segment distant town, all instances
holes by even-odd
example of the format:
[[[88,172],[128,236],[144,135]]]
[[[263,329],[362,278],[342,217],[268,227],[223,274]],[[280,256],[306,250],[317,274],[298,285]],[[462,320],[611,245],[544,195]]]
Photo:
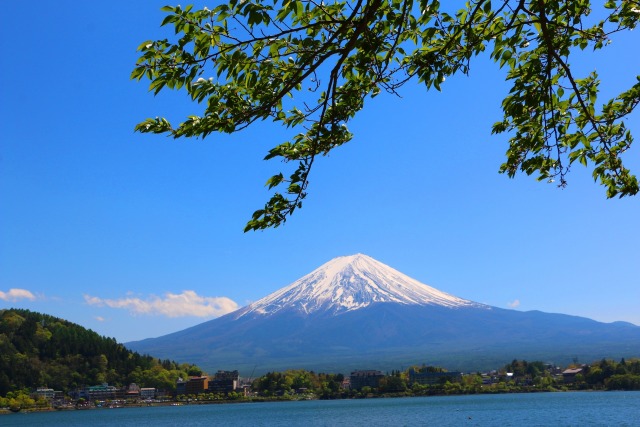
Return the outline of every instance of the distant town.
[[[316,373],[304,370],[289,370],[282,372],[271,372],[257,378],[241,378],[238,371],[218,371],[212,375],[201,374],[177,379],[174,390],[165,390],[132,383],[125,387],[118,387],[105,383],[80,387],[68,393],[43,386],[29,391],[8,392],[6,397],[0,398],[0,411],[6,412],[25,410],[52,410],[106,408],[133,406],[178,405],[252,401],[368,398],[388,396],[419,396],[522,392],[549,392],[575,390],[640,390],[640,359],[613,361],[604,359],[591,364],[576,364],[563,368],[547,363],[514,360],[502,368],[486,372],[464,373],[426,365],[412,367],[404,371],[383,372],[378,370],[355,370],[348,375]]]

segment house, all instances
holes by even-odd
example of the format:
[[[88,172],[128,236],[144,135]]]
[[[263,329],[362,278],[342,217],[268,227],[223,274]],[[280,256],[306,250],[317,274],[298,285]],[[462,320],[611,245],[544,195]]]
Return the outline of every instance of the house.
[[[563,382],[566,383],[574,383],[576,380],[576,375],[584,373],[583,372],[583,368],[581,367],[579,368],[571,368],[567,369],[562,372]]]
[[[375,388],[379,387],[380,381],[384,376],[383,372],[376,370],[357,370],[350,373],[350,388],[356,390],[360,390],[364,387],[368,387]]]

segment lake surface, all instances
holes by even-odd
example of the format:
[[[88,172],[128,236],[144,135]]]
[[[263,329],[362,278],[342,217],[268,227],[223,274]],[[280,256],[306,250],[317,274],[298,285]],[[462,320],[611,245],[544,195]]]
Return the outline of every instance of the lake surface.
[[[222,404],[112,409],[42,413],[0,415],[0,426],[91,426],[173,426],[177,425],[200,426],[222,425],[227,426],[241,425],[246,426],[487,426],[640,426],[640,392],[566,392],[552,393],[452,396],[349,400]]]

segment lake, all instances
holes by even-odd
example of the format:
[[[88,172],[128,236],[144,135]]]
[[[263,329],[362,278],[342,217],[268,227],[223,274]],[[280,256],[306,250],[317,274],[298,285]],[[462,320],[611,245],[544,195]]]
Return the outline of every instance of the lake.
[[[543,393],[365,399],[353,400],[276,402],[153,407],[52,412],[48,413],[19,413],[0,416],[0,426],[84,426],[96,427],[105,426],[173,426],[178,425],[201,426],[221,425],[266,426],[371,426],[375,425],[402,426],[483,426],[487,425],[518,426],[640,426],[640,392],[566,392],[562,393]]]

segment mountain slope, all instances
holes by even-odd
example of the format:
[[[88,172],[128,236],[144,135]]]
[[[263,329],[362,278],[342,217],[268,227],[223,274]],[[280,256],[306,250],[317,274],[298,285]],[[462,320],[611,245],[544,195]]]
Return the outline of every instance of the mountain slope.
[[[588,360],[605,357],[630,357],[640,355],[640,327],[621,322],[607,324],[580,317],[538,312],[523,312],[501,309],[462,299],[425,285],[369,257],[361,254],[334,259],[286,287],[233,313],[166,336],[127,344],[133,349],[179,360],[189,360],[207,369],[238,369],[246,374],[257,368],[257,373],[276,369],[299,368],[345,372],[357,368],[395,369],[412,364],[427,362],[460,369],[481,369],[499,366],[513,359],[548,360],[558,363],[576,358]]]

